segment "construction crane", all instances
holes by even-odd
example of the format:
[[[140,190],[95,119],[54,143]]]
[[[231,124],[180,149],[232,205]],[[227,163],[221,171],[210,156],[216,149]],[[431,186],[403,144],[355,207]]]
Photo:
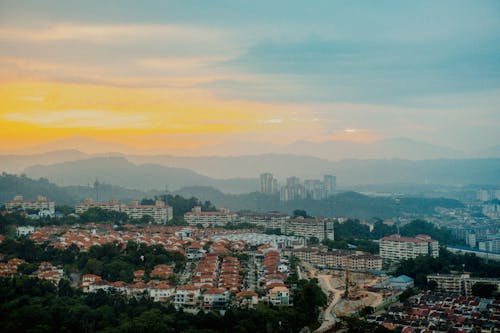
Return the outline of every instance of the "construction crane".
[[[350,270],[349,266],[350,266],[349,256],[346,256],[345,266],[345,290],[344,297],[345,299],[349,299],[349,295],[350,277]]]

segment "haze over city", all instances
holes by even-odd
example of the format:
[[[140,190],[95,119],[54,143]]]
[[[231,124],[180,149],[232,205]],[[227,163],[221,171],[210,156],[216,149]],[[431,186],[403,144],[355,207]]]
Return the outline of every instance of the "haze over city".
[[[334,159],[349,158],[383,158],[498,157],[500,141],[500,61],[500,3],[496,1],[341,2],[321,1],[312,3],[283,1],[263,2],[224,1],[197,2],[171,1],[62,2],[58,1],[1,1],[0,6],[0,153],[22,154],[74,148],[87,153],[167,154],[188,156],[275,153],[294,153]]]
[[[35,332],[138,333],[144,332],[263,333],[419,333],[457,333],[500,332],[500,0],[428,0],[416,1],[320,0],[316,1],[168,0],[135,1],[127,0],[0,0],[0,332]]]

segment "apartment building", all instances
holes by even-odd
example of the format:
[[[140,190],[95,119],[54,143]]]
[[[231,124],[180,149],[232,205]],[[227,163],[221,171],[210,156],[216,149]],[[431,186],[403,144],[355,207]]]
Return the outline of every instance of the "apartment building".
[[[492,278],[485,278],[471,277],[469,273],[458,273],[454,274],[435,274],[427,276],[427,282],[434,281],[437,283],[436,290],[468,296],[472,295],[472,287],[477,283],[484,283],[497,285],[498,290],[500,290],[500,279]]]
[[[219,227],[224,226],[228,223],[233,223],[238,222],[238,215],[234,213],[230,212],[226,210],[214,212],[208,212],[194,211],[185,213],[184,216],[185,221],[191,226],[196,226],[199,224],[206,228],[211,226],[214,227]]]
[[[46,196],[38,195],[37,200],[24,200],[24,197],[21,195],[15,195],[12,200],[5,203],[6,210],[10,212],[17,210],[24,210],[22,211],[32,210],[42,212],[48,212],[49,215],[52,216],[55,214],[55,202],[48,200]]]
[[[273,194],[277,192],[278,190],[278,183],[276,178],[274,178],[273,174],[269,173],[263,173],[260,175],[260,179],[261,193],[269,194]]]
[[[295,249],[285,252],[286,254],[295,256],[302,261],[308,262],[317,267],[321,267],[333,269],[345,269],[346,265],[348,265],[350,270],[357,271],[376,271],[382,269],[382,258],[379,256],[357,251],[339,250],[328,251],[316,248],[302,248],[300,249]]]
[[[433,257],[439,257],[439,245],[438,241],[434,240],[428,235],[418,235],[414,237],[405,237],[398,235],[390,235],[392,236],[387,236],[380,239],[380,255],[384,262],[397,262],[403,260],[415,258],[420,255],[429,255]]]
[[[162,200],[156,200],[155,205],[139,205],[135,203],[129,205],[125,205],[122,211],[126,213],[129,217],[135,219],[139,219],[146,215],[148,215],[152,217],[156,223],[165,223],[173,218],[173,207],[166,205]]]
[[[334,239],[334,221],[324,218],[307,218],[297,217],[299,218],[290,219],[286,222],[285,227],[284,234],[291,234],[308,238],[315,237],[321,241],[325,239]]]
[[[139,205],[138,201],[134,201],[129,205],[124,204],[116,200],[111,200],[107,202],[95,202],[91,199],[86,199],[85,201],[75,206],[75,211],[77,214],[81,214],[91,208],[99,208],[104,210],[120,212],[126,213],[129,218],[135,219],[139,219],[147,215],[152,217],[155,223],[161,224],[170,221],[173,217],[173,207],[166,205],[162,200],[157,200],[154,205]]]
[[[243,214],[239,216],[239,223],[246,223],[254,225],[257,227],[262,227],[266,229],[279,229],[283,234],[285,231],[285,226],[287,222],[290,218],[288,215],[275,212],[277,213],[270,212],[272,213],[264,213],[260,214],[256,213],[252,214]]]

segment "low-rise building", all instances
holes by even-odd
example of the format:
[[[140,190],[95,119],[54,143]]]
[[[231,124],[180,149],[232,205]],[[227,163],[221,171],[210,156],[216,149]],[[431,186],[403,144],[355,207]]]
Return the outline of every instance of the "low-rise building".
[[[378,271],[382,269],[382,259],[380,256],[358,251],[344,250],[339,250],[327,251],[323,249],[315,248],[301,248],[285,251],[285,254],[295,256],[302,261],[308,262],[314,266],[333,269],[345,269],[347,264],[349,265],[349,269],[355,271]]]
[[[204,227],[219,227],[224,226],[229,223],[237,222],[238,215],[234,213],[225,210],[223,211],[212,212],[208,212],[194,211],[185,213],[184,216],[185,221],[191,226],[195,226],[200,225]]]
[[[389,279],[389,286],[393,289],[400,290],[404,290],[409,288],[413,288],[414,284],[414,279],[408,276],[404,275],[400,275],[400,276]]]
[[[12,200],[5,203],[6,210],[10,212],[17,210],[27,211],[31,210],[39,212],[47,212],[43,214],[50,216],[54,216],[55,212],[55,202],[48,200],[46,196],[39,195],[36,200],[24,200],[24,197],[21,195],[16,195]]]
[[[269,302],[274,305],[289,305],[290,303],[290,294],[289,289],[285,286],[276,286],[270,290],[268,294]]]
[[[434,281],[436,284],[436,289],[440,291],[446,291],[446,292],[469,296],[472,295],[472,287],[477,283],[493,284],[497,286],[498,290],[500,290],[500,279],[492,278],[487,278],[471,277],[469,273],[456,273],[454,274],[433,274],[427,276],[427,282]]]
[[[193,308],[197,307],[200,303],[200,298],[201,292],[200,288],[193,285],[184,285],[177,288],[175,294],[174,301],[174,305],[178,308]]]
[[[95,202],[91,199],[86,199],[85,201],[75,206],[75,211],[77,214],[81,214],[91,208],[99,208],[105,210],[126,213],[129,218],[136,219],[140,219],[145,216],[151,216],[155,223],[162,224],[166,223],[173,218],[173,207],[166,205],[162,200],[157,200],[154,205],[139,205],[136,200],[129,205],[124,204],[116,200],[111,200],[107,202]]]
[[[229,292],[225,290],[218,288],[211,288],[206,291],[203,295],[203,308],[207,310],[222,310],[226,309],[229,299]]]

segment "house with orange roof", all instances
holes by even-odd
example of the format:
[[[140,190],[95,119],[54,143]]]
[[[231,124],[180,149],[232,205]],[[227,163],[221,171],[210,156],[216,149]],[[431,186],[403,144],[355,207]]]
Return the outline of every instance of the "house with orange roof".
[[[88,292],[90,288],[91,285],[102,282],[103,281],[101,277],[97,275],[91,274],[86,274],[82,276],[82,278],[80,286],[82,288],[83,292]]]
[[[271,289],[268,293],[268,298],[270,303],[274,305],[290,305],[290,294],[289,289],[285,286],[276,286]]]
[[[134,278],[133,282],[139,282],[143,281],[144,275],[145,275],[145,271],[143,270],[137,270],[133,272]]]
[[[175,292],[174,300],[174,304],[176,308],[193,308],[197,307],[200,303],[200,298],[201,292],[199,287],[192,285],[185,285],[177,288]]]
[[[227,306],[229,299],[229,292],[225,290],[218,288],[213,288],[206,291],[203,295],[203,308],[209,310],[225,310]]]
[[[175,287],[169,285],[168,283],[162,282],[162,283],[150,286],[149,285],[147,289],[150,297],[151,298],[156,302],[165,302],[175,295]]]
[[[242,291],[236,294],[236,299],[238,306],[243,307],[253,307],[258,304],[258,294],[252,291]]]

